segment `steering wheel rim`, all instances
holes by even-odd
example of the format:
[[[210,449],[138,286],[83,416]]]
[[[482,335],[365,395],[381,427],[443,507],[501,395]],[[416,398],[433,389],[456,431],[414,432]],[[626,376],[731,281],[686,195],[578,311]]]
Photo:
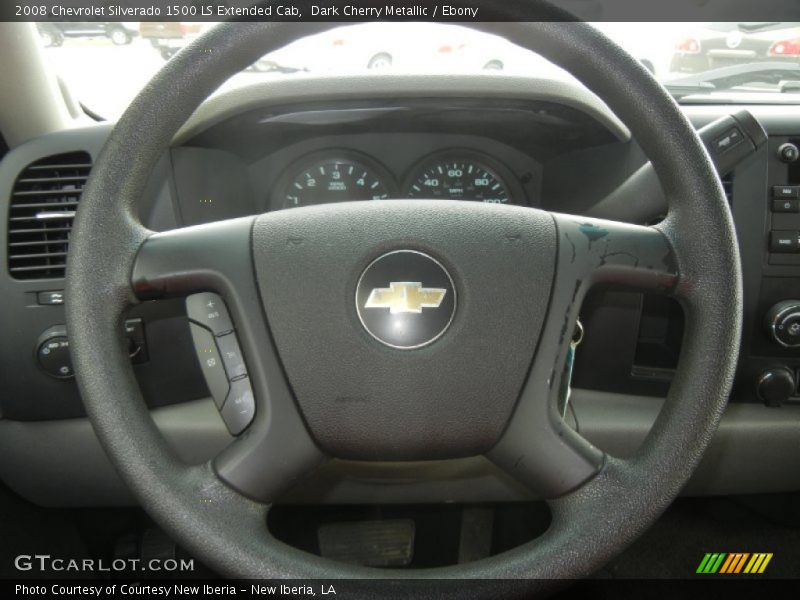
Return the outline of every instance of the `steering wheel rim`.
[[[682,353],[667,403],[638,454],[626,461],[603,456],[597,474],[549,502],[553,519],[550,529],[541,537],[514,550],[467,565],[420,571],[381,571],[335,563],[292,549],[265,533],[267,505],[246,498],[220,480],[211,464],[187,467],[177,459],[155,427],[136,384],[120,332],[125,310],[140,301],[131,279],[147,241],[153,237],[136,218],[136,203],[156,162],[187,117],[222,82],[271,49],[334,26],[321,24],[240,23],[220,25],[180,53],[144,88],[115,127],[95,164],[76,216],[68,261],[66,314],[77,381],[95,431],[117,469],[148,512],[184,547],[223,575],[248,578],[428,578],[432,577],[529,579],[574,578],[589,575],[639,535],[677,495],[699,461],[716,428],[732,385],[741,328],[741,273],[733,225],[719,180],[699,138],[674,101],[641,65],[590,26],[579,23],[472,23],[469,27],[501,35],[565,68],[608,104],[633,133],[652,162],[669,200],[669,215],[657,228],[671,249],[678,249],[668,291],[681,302],[687,315]],[[553,216],[562,232],[585,221]],[[513,471],[508,454],[494,459]],[[708,352],[708,339],[726,352]]]

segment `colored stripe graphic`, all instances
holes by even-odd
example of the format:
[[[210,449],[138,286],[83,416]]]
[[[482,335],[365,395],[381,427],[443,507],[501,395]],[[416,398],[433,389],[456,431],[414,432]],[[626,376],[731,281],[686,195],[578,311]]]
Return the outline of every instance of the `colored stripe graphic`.
[[[701,574],[762,574],[773,557],[773,553],[706,553],[701,562],[697,568],[696,573]]]

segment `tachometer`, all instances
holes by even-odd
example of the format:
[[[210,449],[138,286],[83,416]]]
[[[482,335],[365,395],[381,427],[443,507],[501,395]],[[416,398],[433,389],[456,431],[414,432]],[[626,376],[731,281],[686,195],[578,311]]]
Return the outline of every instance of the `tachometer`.
[[[380,167],[358,157],[340,156],[330,156],[303,162],[301,167],[284,186],[281,195],[283,207],[288,208],[341,201],[372,200],[386,199],[393,195],[391,179]]]
[[[508,185],[495,169],[487,165],[485,161],[476,158],[453,156],[430,160],[424,163],[414,171],[406,187],[407,198],[465,200],[480,201],[490,203],[508,203],[512,202]]]

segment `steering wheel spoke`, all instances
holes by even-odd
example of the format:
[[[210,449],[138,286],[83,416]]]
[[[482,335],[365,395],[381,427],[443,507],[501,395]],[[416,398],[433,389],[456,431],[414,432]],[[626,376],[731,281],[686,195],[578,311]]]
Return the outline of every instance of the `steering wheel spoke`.
[[[613,284],[667,294],[676,286],[678,275],[677,262],[666,235],[655,228],[553,213],[558,233],[558,256],[548,317],[537,348],[534,363],[510,423],[499,443],[489,452],[489,457],[537,493],[547,498],[557,497],[571,491],[594,476],[605,462],[603,453],[578,434],[562,417],[557,408],[568,388],[564,381],[569,348],[583,297],[592,285],[600,283]]]
[[[142,300],[189,296],[187,307],[202,369],[222,417],[232,434],[239,437],[213,460],[214,470],[224,482],[251,499],[268,503],[321,462],[324,457],[309,436],[296,407],[269,336],[254,277],[251,247],[252,218],[241,218],[154,234],[143,241],[135,259],[131,280],[133,291]],[[225,353],[238,353],[236,369],[232,369]],[[202,292],[216,292],[220,298]]]
[[[558,229],[559,251],[556,287],[553,300],[553,306],[574,304],[570,300],[592,285],[600,283],[613,284],[656,293],[670,293],[676,285],[678,276],[678,262],[667,236],[658,228],[605,220],[561,214],[553,214]],[[555,294],[566,294],[562,298]]]
[[[152,234],[144,240],[137,253],[131,277],[131,284],[134,294],[141,300],[148,300],[187,296],[196,292],[213,291],[226,295],[251,283],[253,273],[250,246],[253,217],[228,220]]]

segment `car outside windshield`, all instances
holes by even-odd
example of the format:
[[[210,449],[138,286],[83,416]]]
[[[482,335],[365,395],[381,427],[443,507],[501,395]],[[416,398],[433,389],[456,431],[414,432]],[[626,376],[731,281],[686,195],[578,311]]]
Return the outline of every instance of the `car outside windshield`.
[[[594,24],[637,59],[684,102],[798,102],[800,94],[800,23],[730,23],[598,23]],[[342,26],[299,40],[260,59],[226,83],[222,90],[270,79],[360,73],[497,73],[544,78],[570,78],[566,73],[534,54],[497,37],[457,25],[428,23],[374,23]],[[107,119],[116,119],[146,82],[170,59],[213,24],[168,22],[162,23],[34,23],[46,58],[74,98],[88,110]]]

